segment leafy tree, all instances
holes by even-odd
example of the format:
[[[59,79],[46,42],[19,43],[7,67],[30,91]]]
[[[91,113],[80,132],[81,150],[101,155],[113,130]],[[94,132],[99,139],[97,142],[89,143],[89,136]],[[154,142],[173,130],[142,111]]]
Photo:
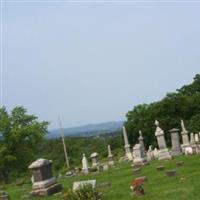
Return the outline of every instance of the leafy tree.
[[[165,131],[166,140],[168,145],[171,145],[171,140],[169,130],[173,128],[180,128],[180,119],[184,119],[186,124],[188,126],[188,130],[196,132],[200,131],[200,76],[198,73],[194,78],[193,83],[184,86],[180,89],[173,93],[168,93],[165,98],[160,101],[149,104],[144,104],[136,106],[130,111],[126,115],[127,119],[125,123],[130,141],[132,144],[137,143],[138,135],[138,131],[142,130],[146,146],[151,145],[157,146],[155,135],[154,137],[155,128],[154,121],[156,119],[160,121],[161,128]]]
[[[38,121],[36,116],[32,115],[28,115],[26,109],[22,107],[16,107],[12,110],[10,114],[7,111],[5,107],[0,108],[0,176],[5,182],[8,178],[8,173],[15,173],[20,172],[26,169],[29,162],[33,159],[37,144],[41,141],[43,137],[47,132],[47,128],[48,122],[44,121],[40,122]]]

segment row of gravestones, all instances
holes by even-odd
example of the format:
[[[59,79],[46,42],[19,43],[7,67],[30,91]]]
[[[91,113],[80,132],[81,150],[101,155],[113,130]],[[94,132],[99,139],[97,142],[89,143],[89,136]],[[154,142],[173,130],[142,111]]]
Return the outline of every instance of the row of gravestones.
[[[92,166],[90,167],[88,163],[88,161],[85,155],[86,154],[83,154],[82,163],[82,172],[83,174],[87,174],[91,171],[93,170],[91,169],[97,169],[99,171],[104,171],[108,170],[109,167],[114,165],[113,155],[112,154],[110,145],[108,145],[108,164],[102,165],[99,163],[98,158],[98,153],[95,152],[90,155],[90,158],[92,162]]]
[[[182,140],[184,144],[180,145],[179,138],[179,134],[177,129],[171,129],[172,147],[171,154],[166,145],[164,136],[164,132],[159,126],[159,122],[157,121],[155,122],[156,128],[155,135],[157,139],[159,150],[155,149],[152,152],[151,146],[146,154],[145,150],[144,143],[141,131],[138,133],[140,134],[139,139],[139,143],[133,147],[133,152],[131,152],[125,127],[123,127],[123,133],[125,145],[125,158],[128,160],[133,160],[133,165],[142,165],[147,164],[153,158],[157,158],[160,160],[169,159],[173,156],[179,155],[186,152],[187,148],[191,148],[191,151],[198,153],[199,151],[199,141],[195,135],[191,134],[190,137],[190,142],[188,136],[188,132],[185,128],[183,120],[181,122],[182,130],[181,135],[182,133]],[[29,168],[32,172],[32,190],[31,194],[34,196],[43,196],[52,194],[61,191],[62,187],[56,180],[53,176],[51,167],[52,161],[47,160],[43,159],[38,159],[29,166]],[[88,174],[90,168],[87,159],[83,153],[82,164],[82,171],[84,174]],[[92,167],[99,167],[101,166],[98,161],[98,153],[94,152],[96,153],[92,153],[90,157],[92,161]],[[111,152],[111,148],[108,144],[108,165],[114,165],[113,156]]]
[[[159,159],[160,160],[170,159],[174,156],[177,156],[183,154],[199,154],[200,152],[200,147],[199,134],[196,134],[190,133],[190,141],[188,136],[188,132],[185,127],[183,120],[181,120],[181,124],[182,130],[181,134],[182,138],[182,144],[180,144],[179,129],[175,129],[175,128],[170,130],[172,146],[171,151],[167,148],[164,135],[164,131],[159,127],[159,123],[156,119],[155,123],[156,127],[155,136],[156,136],[159,149],[155,148],[153,151],[151,146],[149,146],[149,148],[147,152],[145,150],[144,142],[143,140],[142,133],[143,132],[139,131],[138,145],[137,143],[133,148],[132,152],[129,144],[127,135],[125,127],[123,127],[123,131],[125,154],[125,158],[128,160],[133,160],[133,165],[142,165],[146,164],[151,160],[155,158]]]

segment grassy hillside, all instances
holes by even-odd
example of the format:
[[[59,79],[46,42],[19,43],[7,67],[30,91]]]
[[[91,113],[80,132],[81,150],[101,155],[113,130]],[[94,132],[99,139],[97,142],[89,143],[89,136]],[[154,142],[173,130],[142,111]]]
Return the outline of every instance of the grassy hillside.
[[[104,200],[128,200],[132,199],[155,200],[160,200],[158,199],[167,200],[199,200],[200,198],[199,187],[200,189],[200,172],[199,168],[200,164],[200,155],[195,155],[193,156],[181,156],[169,161],[152,161],[150,165],[143,167],[141,172],[137,175],[133,175],[132,168],[130,163],[119,164],[114,168],[109,171],[96,174],[92,174],[87,176],[80,176],[69,178],[61,179],[59,180],[63,185],[65,189],[71,187],[74,181],[78,181],[86,179],[96,179],[98,183],[106,182],[110,182],[113,186],[111,188],[107,188],[102,190]],[[130,183],[133,178],[138,176],[145,176],[149,179],[144,183],[145,196],[141,197],[132,197],[130,189]],[[4,188],[10,195],[11,199],[17,200],[21,200],[23,194],[31,190],[31,185],[29,184],[18,186],[14,185],[9,185]],[[155,167],[162,164],[168,169],[177,169],[177,176],[173,177],[167,177],[164,172],[157,172]],[[184,161],[184,166],[177,168],[175,163],[178,161]],[[52,196],[54,197],[42,198],[43,199],[54,200],[63,198],[60,196]]]

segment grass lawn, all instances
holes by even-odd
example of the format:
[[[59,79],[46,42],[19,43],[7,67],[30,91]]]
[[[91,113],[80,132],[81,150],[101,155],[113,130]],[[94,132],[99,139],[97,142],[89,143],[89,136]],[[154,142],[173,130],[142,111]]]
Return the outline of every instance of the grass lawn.
[[[109,188],[102,189],[103,195],[103,200],[128,200],[132,199],[155,200],[200,200],[200,194],[199,190],[200,186],[200,155],[195,155],[193,156],[181,156],[176,158],[169,161],[152,161],[149,166],[144,166],[139,174],[133,176],[133,170],[130,163],[119,164],[114,168],[106,172],[102,172],[97,174],[91,174],[87,176],[78,176],[59,180],[62,184],[65,189],[71,187],[74,181],[79,181],[87,179],[96,179],[98,183],[109,182],[113,185]],[[144,184],[145,195],[142,197],[138,197],[131,195],[130,184],[134,177],[138,177],[139,176],[146,176],[148,180]],[[4,190],[9,194],[12,200],[22,200],[23,194],[29,192],[31,189],[31,185],[25,185],[19,186],[11,185],[7,185]],[[159,172],[155,170],[157,165],[165,165],[166,170],[175,169],[177,170],[177,176],[173,177],[167,177],[164,171]],[[62,199],[62,197],[57,195],[57,196],[38,198],[36,199],[46,199],[51,200],[58,199]],[[180,167],[176,167],[176,161],[184,161],[184,166]]]

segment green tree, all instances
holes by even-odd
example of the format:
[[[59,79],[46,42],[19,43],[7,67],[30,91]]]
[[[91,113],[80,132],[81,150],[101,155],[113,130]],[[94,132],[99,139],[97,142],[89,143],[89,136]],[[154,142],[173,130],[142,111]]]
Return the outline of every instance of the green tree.
[[[155,127],[154,123],[155,119],[159,120],[161,128],[165,131],[166,140],[168,145],[171,145],[171,140],[169,130],[173,128],[180,128],[180,119],[184,119],[188,129],[193,132],[197,132],[200,131],[200,76],[198,73],[194,78],[193,83],[184,86],[180,89],[177,89],[177,91],[172,93],[168,93],[165,98],[157,102],[149,104],[144,104],[136,106],[130,111],[126,115],[127,120],[124,125],[126,126],[128,134],[129,139],[131,144],[137,143],[138,135],[138,131],[142,130],[146,146],[151,145],[149,144],[156,146],[156,139],[154,135]]]
[[[22,171],[26,169],[29,162],[33,159],[37,144],[42,140],[47,131],[48,122],[45,121],[39,122],[37,117],[33,115],[28,115],[26,109],[22,107],[16,107],[12,110],[10,114],[7,111],[5,107],[0,108],[0,176],[5,182],[8,178],[9,173],[17,173]]]

